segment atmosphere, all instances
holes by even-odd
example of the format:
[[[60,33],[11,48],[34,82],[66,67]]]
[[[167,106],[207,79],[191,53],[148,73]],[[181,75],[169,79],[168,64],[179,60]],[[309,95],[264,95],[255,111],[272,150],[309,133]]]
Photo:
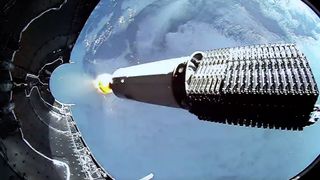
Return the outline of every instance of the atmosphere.
[[[189,56],[195,52],[219,48],[275,43],[294,43],[307,57],[317,83],[320,84],[320,26],[320,20],[305,4],[297,0],[282,1],[236,0],[225,1],[213,0],[110,0],[101,0],[84,27],[76,43],[71,56],[72,64],[64,65],[55,70],[50,81],[50,88],[55,98],[64,103],[72,104],[72,114],[85,140],[99,163],[116,179],[139,179],[153,172],[155,179],[287,179],[297,174],[317,157],[320,151],[319,137],[320,133],[320,121],[302,131],[291,131],[245,127],[202,121],[186,110],[148,104],[116,97],[113,93],[107,94],[100,93],[93,83],[100,74],[112,74],[121,68],[162,60]],[[161,66],[151,67],[144,72],[152,73],[161,71]],[[134,72],[140,74],[142,70]],[[132,72],[120,72],[124,74]],[[109,83],[105,82],[104,87]]]

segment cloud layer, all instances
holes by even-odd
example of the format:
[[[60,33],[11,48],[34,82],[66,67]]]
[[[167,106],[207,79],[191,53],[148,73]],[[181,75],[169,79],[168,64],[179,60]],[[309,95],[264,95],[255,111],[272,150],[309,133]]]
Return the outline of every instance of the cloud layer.
[[[199,121],[196,117],[183,110],[173,109],[119,99],[112,95],[104,98],[99,107],[87,97],[81,97],[86,104],[79,104],[73,107],[73,114],[85,138],[94,154],[102,165],[114,176],[120,179],[138,179],[152,172],[157,179],[267,179],[286,179],[297,173],[315,158],[320,149],[317,138],[320,127],[319,123],[312,126],[301,132],[290,132],[236,127]],[[299,1],[266,1],[232,0],[228,1],[208,0],[190,0],[136,1],[102,1],[91,16],[84,29],[72,55],[74,61],[82,66],[91,77],[103,72],[112,73],[116,68],[162,59],[188,55],[197,50],[253,44],[280,42],[296,42],[305,52],[315,73],[318,83],[320,79],[319,70],[320,64],[318,50],[320,46],[319,35],[320,31],[318,18],[304,5]]]

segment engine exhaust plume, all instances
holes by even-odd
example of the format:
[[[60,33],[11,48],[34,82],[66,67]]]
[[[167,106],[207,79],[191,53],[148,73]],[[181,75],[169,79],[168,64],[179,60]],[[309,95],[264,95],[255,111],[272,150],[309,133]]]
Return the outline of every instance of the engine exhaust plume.
[[[102,74],[98,76],[97,77],[93,82],[93,83],[95,87],[98,91],[99,92],[106,95],[107,94],[113,93],[112,92],[112,88],[111,90],[110,84],[112,81],[112,76],[109,74]]]

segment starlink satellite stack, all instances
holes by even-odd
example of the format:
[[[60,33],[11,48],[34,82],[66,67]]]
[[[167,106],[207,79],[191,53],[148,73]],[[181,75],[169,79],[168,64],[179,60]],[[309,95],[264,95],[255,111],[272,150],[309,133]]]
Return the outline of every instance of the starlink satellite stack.
[[[186,109],[202,120],[238,125],[257,127],[296,130],[300,130],[305,126],[312,124],[319,118],[319,108],[315,106],[318,95],[318,88],[305,55],[293,44],[269,44],[267,45],[260,45],[218,49],[201,52],[196,52],[189,57],[184,57],[166,60],[118,69],[114,74],[110,86],[115,95],[119,97],[154,104]]]

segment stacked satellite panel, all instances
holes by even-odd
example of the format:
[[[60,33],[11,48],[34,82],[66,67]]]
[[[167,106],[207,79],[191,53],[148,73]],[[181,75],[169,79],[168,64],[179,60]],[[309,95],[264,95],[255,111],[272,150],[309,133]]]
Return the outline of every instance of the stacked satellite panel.
[[[294,44],[270,44],[266,45],[260,45],[218,49],[202,53],[201,59],[198,59],[195,64],[196,68],[191,76],[186,81],[186,91],[190,112],[196,114],[200,119],[225,123],[270,128],[295,129],[300,129],[309,124],[310,115],[318,96],[318,89],[306,57]]]

